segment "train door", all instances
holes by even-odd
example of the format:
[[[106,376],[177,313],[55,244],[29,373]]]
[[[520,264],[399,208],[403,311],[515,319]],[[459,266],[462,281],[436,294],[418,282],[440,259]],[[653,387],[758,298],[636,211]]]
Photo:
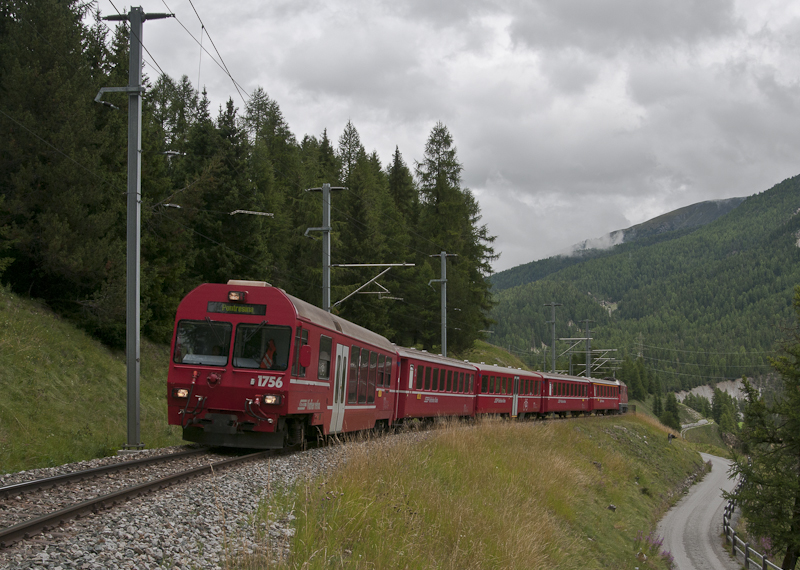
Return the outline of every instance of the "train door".
[[[518,414],[518,401],[519,397],[520,377],[516,375],[513,379],[513,390],[512,407],[512,411],[511,416],[515,418]]]
[[[346,396],[346,380],[347,376],[349,351],[347,345],[337,344],[334,384],[334,392],[333,403],[329,433],[338,433],[342,431],[345,408]]]

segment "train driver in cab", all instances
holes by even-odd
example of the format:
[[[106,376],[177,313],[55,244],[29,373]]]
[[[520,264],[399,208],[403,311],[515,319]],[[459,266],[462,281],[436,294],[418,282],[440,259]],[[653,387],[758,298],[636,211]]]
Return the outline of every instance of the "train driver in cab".
[[[260,362],[260,368],[265,369],[273,369],[275,366],[275,360],[277,349],[274,341],[271,337],[268,341],[267,348]]]

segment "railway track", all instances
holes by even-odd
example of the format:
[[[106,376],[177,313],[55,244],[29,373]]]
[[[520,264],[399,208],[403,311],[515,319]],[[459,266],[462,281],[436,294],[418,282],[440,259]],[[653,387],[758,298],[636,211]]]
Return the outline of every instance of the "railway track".
[[[117,463],[87,470],[7,486],[0,488],[0,548],[5,548],[59,526],[65,522],[105,510],[134,498],[149,494],[194,477],[263,457],[291,452],[296,448],[287,448],[283,450],[271,450],[220,459],[220,455],[201,449]]]

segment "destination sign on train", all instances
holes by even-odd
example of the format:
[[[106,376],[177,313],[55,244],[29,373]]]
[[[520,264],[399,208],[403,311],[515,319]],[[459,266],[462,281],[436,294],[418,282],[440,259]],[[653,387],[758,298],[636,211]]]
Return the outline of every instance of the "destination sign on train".
[[[225,313],[253,315],[266,315],[266,304],[247,304],[218,302],[208,302],[207,311],[211,313]]]

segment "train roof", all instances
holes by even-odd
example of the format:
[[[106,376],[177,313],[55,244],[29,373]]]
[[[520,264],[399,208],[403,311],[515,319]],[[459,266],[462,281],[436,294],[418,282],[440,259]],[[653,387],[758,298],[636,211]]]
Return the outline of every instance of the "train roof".
[[[403,347],[397,347],[396,350],[402,358],[408,358],[448,366],[466,369],[475,372],[475,367],[470,362],[443,356],[439,354],[430,353],[426,351]]]
[[[299,318],[333,331],[337,331],[352,338],[361,340],[375,346],[391,352],[395,351],[395,345],[381,335],[323,310],[300,299],[283,292],[293,304]]]
[[[539,377],[542,376],[542,372],[524,370],[520,368],[507,367],[483,363],[470,363],[481,372],[488,372],[498,374],[498,373],[520,375],[531,375]]]
[[[320,308],[287,293],[282,289],[271,286],[268,282],[243,280],[231,280],[224,284],[207,284],[199,286],[196,290],[207,287],[219,288],[246,287],[255,293],[256,289],[261,289],[268,296],[284,297],[293,307],[297,317],[299,319],[329,330],[333,333],[341,333],[356,341],[361,341],[389,352],[395,352],[396,346],[384,337],[370,330],[327,312]]]
[[[558,380],[566,381],[579,382],[589,382],[595,379],[588,379],[585,377],[563,374],[544,372],[540,373],[547,378]]]

